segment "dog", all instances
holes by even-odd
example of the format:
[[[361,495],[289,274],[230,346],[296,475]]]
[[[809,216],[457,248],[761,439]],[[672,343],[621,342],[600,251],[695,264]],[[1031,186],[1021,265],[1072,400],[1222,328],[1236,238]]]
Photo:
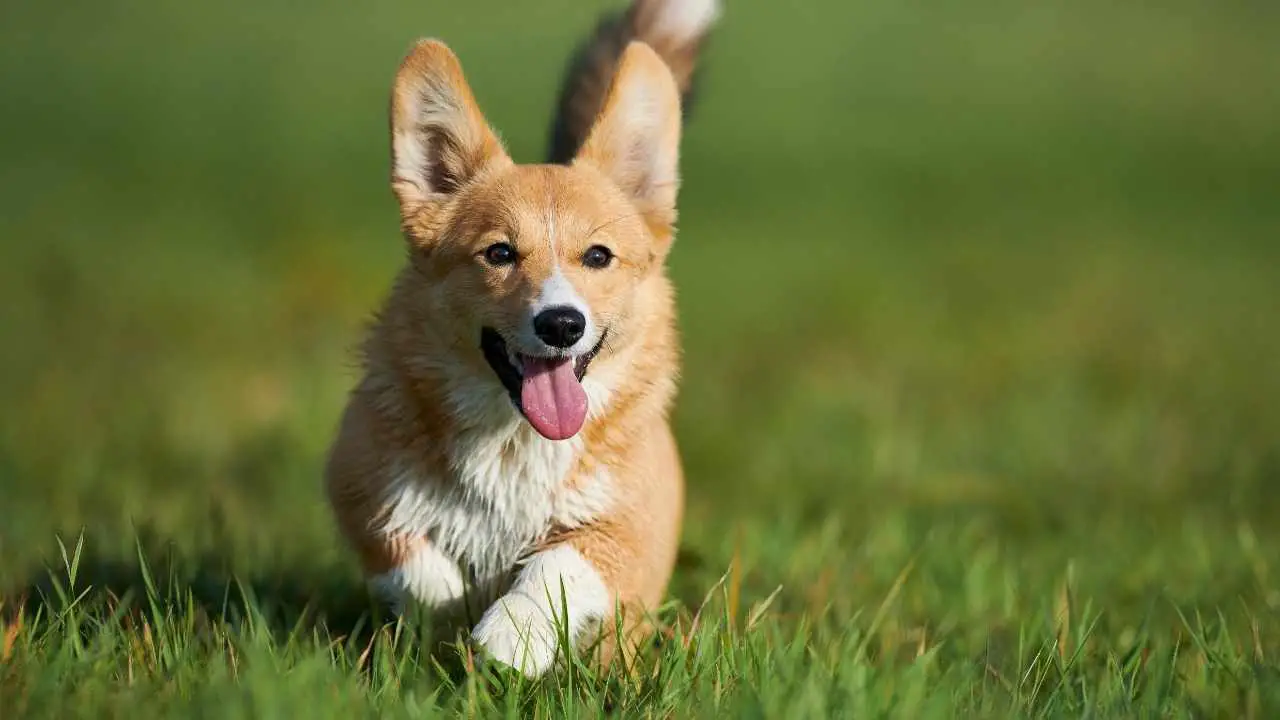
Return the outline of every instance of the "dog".
[[[408,256],[361,344],[362,377],[348,398],[325,468],[325,487],[340,533],[357,557],[371,590],[399,612],[417,606],[434,615],[463,611],[478,619],[470,640],[484,655],[536,678],[595,639],[606,661],[652,635],[651,614],[663,598],[675,563],[683,512],[684,478],[668,416],[676,394],[681,359],[673,291],[665,266],[675,233],[679,145],[701,47],[721,11],[716,0],[634,0],[623,14],[603,20],[570,62],[561,91],[545,164],[515,164],[481,113],[455,54],[438,39],[421,40],[408,52],[394,79],[390,111],[392,178]]]

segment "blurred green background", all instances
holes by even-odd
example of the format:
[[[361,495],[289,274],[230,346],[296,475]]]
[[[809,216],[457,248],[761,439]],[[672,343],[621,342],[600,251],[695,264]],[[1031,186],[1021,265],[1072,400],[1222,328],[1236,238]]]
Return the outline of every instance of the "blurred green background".
[[[1125,3],[1094,1],[729,3],[707,55],[704,93],[684,142],[681,232],[672,258],[688,358],[676,422],[689,473],[690,508],[677,595],[695,601],[737,556],[750,597],[784,586],[776,607],[783,616],[873,608],[910,558],[918,560],[898,621],[980,636],[1036,607],[1071,567],[1082,592],[1130,619],[1162,592],[1189,606],[1280,609],[1274,562],[1280,554],[1280,185],[1280,5],[1264,1]],[[95,563],[134,562],[137,536],[183,560],[188,572],[269,582],[288,573],[318,587],[360,588],[319,493],[322,458],[355,371],[353,347],[403,255],[388,183],[387,97],[397,61],[417,36],[442,36],[458,53],[484,109],[519,161],[540,160],[560,73],[571,49],[612,2],[162,2],[7,3],[0,27],[0,514],[0,588],[23,588],[57,561],[56,536],[81,532]]]

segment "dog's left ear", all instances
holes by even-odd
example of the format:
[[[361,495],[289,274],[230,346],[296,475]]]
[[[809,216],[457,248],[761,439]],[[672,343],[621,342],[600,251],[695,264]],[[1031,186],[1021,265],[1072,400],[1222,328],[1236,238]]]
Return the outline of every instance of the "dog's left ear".
[[[482,114],[454,53],[441,41],[428,39],[418,42],[402,63],[395,79],[391,107],[392,155],[393,166],[392,186],[401,206],[402,217],[407,219],[432,202],[445,200],[486,171],[512,162]]]
[[[631,42],[623,53],[603,106],[574,162],[589,164],[611,179],[630,199],[643,216],[650,230],[665,245],[672,237],[676,215],[676,201],[679,181],[678,162],[681,122],[680,93],[669,68],[653,49],[640,42]]]

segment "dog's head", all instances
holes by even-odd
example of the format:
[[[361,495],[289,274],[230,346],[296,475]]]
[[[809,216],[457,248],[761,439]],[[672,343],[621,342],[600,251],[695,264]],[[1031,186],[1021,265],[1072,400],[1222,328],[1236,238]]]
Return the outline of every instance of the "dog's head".
[[[481,114],[454,54],[438,40],[420,42],[403,62],[395,82],[391,113],[393,181],[413,265],[414,302],[427,303],[433,331],[472,356],[469,365],[503,387],[531,425],[545,437],[558,441],[578,434],[586,419],[588,399],[582,384],[593,365],[633,341],[646,292],[653,292],[674,232],[681,97],[665,63],[647,46],[634,42],[624,52],[602,109],[578,156],[568,165],[515,165]]]

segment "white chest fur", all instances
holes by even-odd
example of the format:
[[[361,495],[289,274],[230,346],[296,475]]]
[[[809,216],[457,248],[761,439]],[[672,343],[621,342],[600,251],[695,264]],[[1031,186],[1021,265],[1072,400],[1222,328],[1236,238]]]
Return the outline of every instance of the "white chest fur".
[[[582,447],[579,439],[557,442],[544,439],[513,412],[509,420],[496,427],[465,432],[452,439],[447,455],[451,467],[433,474],[412,463],[403,463],[389,487],[391,512],[384,533],[428,537],[433,547],[458,566],[470,581],[483,588],[496,590],[493,584],[503,580],[521,557],[555,525],[572,527],[588,522],[607,510],[611,497],[608,477],[570,478]]]

